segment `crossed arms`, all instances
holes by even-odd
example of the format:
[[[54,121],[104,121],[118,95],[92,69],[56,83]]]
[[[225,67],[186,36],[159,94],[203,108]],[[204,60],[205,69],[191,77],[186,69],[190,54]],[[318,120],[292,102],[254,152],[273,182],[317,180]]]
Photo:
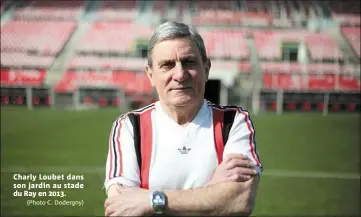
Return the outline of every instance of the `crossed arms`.
[[[236,116],[235,121],[230,132],[230,136],[224,151],[227,154],[222,162],[217,168],[213,175],[212,179],[206,186],[199,188],[184,190],[163,190],[167,197],[167,202],[165,214],[172,215],[250,215],[253,210],[259,180],[259,176],[261,168],[259,161],[252,152],[252,145],[255,150],[254,133],[253,125],[246,112],[240,111]],[[107,200],[105,202],[105,216],[145,216],[153,214],[150,199],[151,191],[136,187],[121,186],[115,183],[109,187]],[[123,135],[128,132],[122,131]]]
[[[259,175],[245,182],[229,182],[221,183],[205,187],[206,188],[200,188],[188,190],[173,190],[165,191],[168,198],[168,205],[165,210],[166,214],[175,215],[210,215],[214,216],[235,215],[249,216],[252,212],[254,205],[254,200],[259,179]]]
[[[168,202],[165,210],[165,214],[172,215],[210,215],[214,216],[235,215],[247,216],[251,214],[253,209],[259,178],[259,174],[249,178],[241,174],[255,174],[251,169],[247,168],[247,161],[240,155],[232,155],[232,156],[220,164],[215,173],[210,184],[205,187],[186,190],[164,190]],[[127,215],[132,216],[141,216],[152,215],[152,209],[150,205],[149,196],[151,191],[139,188],[134,188],[123,186],[112,185],[109,189],[108,194],[108,198],[105,203],[105,216]],[[226,165],[234,165],[233,168]],[[214,180],[215,184],[212,183]]]

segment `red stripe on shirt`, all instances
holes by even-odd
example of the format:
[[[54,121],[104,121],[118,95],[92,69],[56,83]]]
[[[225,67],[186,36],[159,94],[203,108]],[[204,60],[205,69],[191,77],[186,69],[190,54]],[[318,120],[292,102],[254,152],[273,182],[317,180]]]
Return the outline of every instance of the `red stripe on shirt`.
[[[215,147],[217,155],[218,162],[219,164],[221,163],[223,158],[223,154],[224,148],[222,130],[223,126],[224,111],[212,108],[213,112],[213,121],[214,137]]]
[[[117,154],[118,158],[118,162],[119,162],[117,170],[115,174],[117,175],[115,176],[121,176],[122,174],[122,165],[123,167],[122,159],[122,155],[120,139],[121,129],[121,121],[125,118],[122,118],[118,121],[119,125],[119,131],[116,139],[117,147],[116,145],[118,153]],[[116,161],[115,163],[117,163]]]
[[[122,121],[124,120],[126,116],[122,116],[124,117],[119,118],[115,124],[112,130],[112,134],[110,144],[111,149],[110,154],[110,167],[108,176],[110,178],[108,179],[113,178],[119,176],[121,176],[122,170],[122,156],[120,138],[120,134],[122,125],[121,122]],[[117,171],[113,171],[113,168],[116,168],[115,164],[116,166],[117,164]],[[113,141],[112,141],[115,136],[116,136],[114,145]],[[115,162],[115,156],[117,156],[117,162]],[[113,153],[115,152],[115,154],[113,157]],[[115,173],[115,177],[114,175],[111,175]],[[114,129],[115,127],[115,131]],[[115,148],[114,147],[114,146],[115,145]]]
[[[249,117],[249,116],[246,112],[239,110],[239,112],[245,116],[245,121],[247,125],[247,127],[250,133],[249,138],[249,144],[251,153],[253,158],[256,162],[257,166],[259,166],[260,167],[261,165],[257,157],[256,156],[254,145],[253,136],[254,132],[253,132]]]
[[[149,175],[151,158],[152,148],[152,127],[151,112],[154,108],[154,107],[151,109],[149,109],[141,113],[140,114],[140,120],[141,142],[141,155],[142,161],[140,178],[141,184],[141,188],[148,189],[149,189]]]
[[[111,173],[112,175],[113,165],[113,145],[112,141],[113,137],[115,124],[114,123],[111,130],[111,134],[109,138],[109,166],[108,177],[109,179],[112,178]]]

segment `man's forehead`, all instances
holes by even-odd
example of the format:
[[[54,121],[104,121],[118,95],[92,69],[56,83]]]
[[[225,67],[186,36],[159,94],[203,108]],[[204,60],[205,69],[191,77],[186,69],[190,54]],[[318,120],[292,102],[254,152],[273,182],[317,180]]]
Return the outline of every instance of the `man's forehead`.
[[[188,38],[178,38],[176,39],[171,39],[162,41],[156,44],[153,50],[153,57],[160,60],[171,60],[177,58],[195,57],[200,54],[197,46],[196,43]]]
[[[157,59],[157,63],[159,64],[167,62],[172,62],[173,60],[173,62],[177,60],[178,58],[181,61],[192,59],[196,59],[197,57],[197,56],[193,54],[188,54],[190,55],[180,55],[180,56],[176,58],[166,57]]]

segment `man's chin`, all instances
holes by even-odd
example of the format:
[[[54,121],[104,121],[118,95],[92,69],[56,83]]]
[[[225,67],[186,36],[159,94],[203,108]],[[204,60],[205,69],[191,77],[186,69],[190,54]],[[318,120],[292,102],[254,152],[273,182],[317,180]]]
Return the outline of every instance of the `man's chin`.
[[[174,97],[172,100],[172,104],[177,107],[183,107],[188,106],[196,101],[195,100],[195,99],[191,97]]]

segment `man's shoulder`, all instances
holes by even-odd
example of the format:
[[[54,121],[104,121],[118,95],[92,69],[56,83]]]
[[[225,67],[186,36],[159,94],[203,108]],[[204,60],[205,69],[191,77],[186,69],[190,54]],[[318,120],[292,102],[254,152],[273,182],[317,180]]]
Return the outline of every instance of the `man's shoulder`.
[[[125,113],[123,113],[117,117],[115,121],[119,121],[128,119],[130,115],[140,115],[145,113],[154,109],[155,105],[155,103],[153,103],[148,105],[147,105],[143,107],[137,109],[131,110]]]
[[[210,108],[222,111],[229,111],[244,112],[248,112],[241,107],[242,106],[230,105],[223,105],[212,103],[214,102],[207,101],[207,103]]]
[[[150,103],[152,104],[149,104],[143,107],[133,110],[132,110],[125,114],[125,115],[129,115],[127,116],[131,115],[129,114],[140,115],[147,112],[152,111],[155,107],[155,103]]]

